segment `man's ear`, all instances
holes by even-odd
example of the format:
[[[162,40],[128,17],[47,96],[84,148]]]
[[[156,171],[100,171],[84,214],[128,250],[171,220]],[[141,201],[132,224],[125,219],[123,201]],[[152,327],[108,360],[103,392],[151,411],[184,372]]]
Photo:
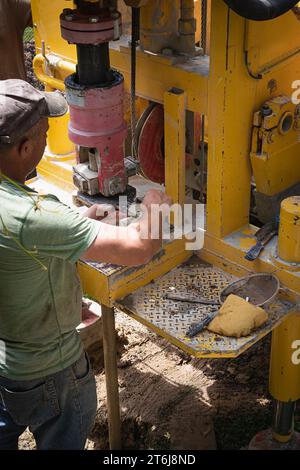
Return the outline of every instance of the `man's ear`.
[[[22,160],[26,160],[32,153],[33,147],[31,139],[27,137],[25,137],[19,142],[18,147],[18,152]]]

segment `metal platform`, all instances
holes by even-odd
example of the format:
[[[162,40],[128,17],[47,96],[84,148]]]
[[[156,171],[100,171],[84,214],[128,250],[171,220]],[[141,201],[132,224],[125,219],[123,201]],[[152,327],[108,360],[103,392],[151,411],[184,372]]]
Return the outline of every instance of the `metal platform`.
[[[280,297],[266,308],[269,315],[267,323],[257,330],[252,335],[241,338],[224,337],[205,330],[198,335],[191,339],[185,335],[192,323],[196,323],[204,319],[215,307],[192,303],[173,301],[165,298],[167,293],[187,294],[204,297],[210,300],[216,300],[224,287],[237,278],[219,269],[203,263],[194,257],[190,261],[181,265],[162,277],[116,303],[116,307],[150,328],[184,351],[196,357],[237,357],[280,324],[286,315],[294,309],[295,305],[285,299]]]

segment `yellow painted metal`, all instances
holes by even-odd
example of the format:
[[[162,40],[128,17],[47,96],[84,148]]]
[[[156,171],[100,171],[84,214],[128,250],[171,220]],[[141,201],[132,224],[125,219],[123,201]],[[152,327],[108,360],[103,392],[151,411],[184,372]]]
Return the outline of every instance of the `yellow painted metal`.
[[[137,95],[143,98],[157,102],[163,103],[164,99],[164,93],[174,87],[184,90],[187,95],[187,109],[191,111],[207,114],[208,102],[208,62],[201,57],[193,59],[189,62],[180,64],[176,63],[173,58],[137,51]],[[130,81],[130,49],[128,46],[128,41],[123,38],[119,41],[111,44],[110,55],[112,65],[124,75],[125,79],[125,86],[129,91]]]
[[[194,18],[195,10],[195,4],[194,0],[151,0],[141,9],[140,22],[140,43],[142,49],[155,53],[161,53],[165,48],[175,52],[190,53],[195,52],[196,32],[196,22]]]
[[[44,158],[60,161],[67,161],[74,160],[75,156],[75,147],[73,143],[69,140],[68,136],[69,112],[67,112],[63,117],[52,118],[48,120],[49,124],[49,129],[47,133],[47,149],[46,147]],[[45,83],[45,89],[48,93],[55,90]]]
[[[55,53],[55,55],[72,63],[76,63],[76,46],[70,45],[61,37],[60,28],[60,15],[64,8],[74,8],[75,6],[74,1],[64,0],[53,0],[50,2],[47,0],[31,0],[31,5],[34,27],[35,40],[37,53],[42,53],[42,41],[44,41],[46,54],[51,53]]]
[[[285,199],[281,204],[279,236],[278,243],[278,254],[280,258],[289,263],[300,263],[300,196],[295,196]]]
[[[147,100],[163,103],[168,90],[175,87],[185,91],[187,109],[207,116],[209,131],[207,228],[204,255],[229,270],[234,268],[237,272],[258,271],[274,271],[278,269],[271,257],[267,260],[263,257],[252,264],[244,260],[245,250],[254,239],[255,228],[249,226],[250,192],[252,173],[250,154],[253,116],[263,103],[279,95],[291,96],[291,77],[300,77],[300,63],[296,51],[299,46],[299,23],[295,15],[291,12],[273,21],[263,22],[247,22],[226,7],[222,0],[212,0],[212,9],[210,70],[207,63],[201,56],[179,64],[173,58],[137,51],[137,95]],[[59,16],[63,8],[72,7],[74,2],[60,0],[44,1],[32,0],[32,4],[38,53],[41,52],[42,39],[45,43],[46,56],[53,55],[58,57],[57,67],[50,69],[53,78],[62,81],[65,75],[63,64],[64,60],[73,68],[76,61],[75,47],[69,45],[60,38]],[[130,90],[130,48],[125,38],[111,44],[110,56],[112,65],[124,75],[126,90]],[[284,286],[299,292],[299,275],[281,268],[278,275]],[[57,167],[49,160],[42,162],[42,171],[52,177],[51,172],[57,172],[61,181],[68,172],[65,167]],[[116,299],[119,292],[126,292],[126,282],[116,290]],[[98,296],[98,281],[89,280]],[[226,239],[233,233],[241,233],[234,241]],[[167,170],[167,179],[171,180],[174,175],[172,168]],[[168,136],[166,140],[167,149],[173,148]],[[244,230],[251,230],[248,239],[242,234]],[[278,31],[285,31],[278,42]],[[70,172],[66,177],[70,185],[71,176]],[[261,72],[262,79],[253,78]],[[96,275],[92,270],[91,278]],[[275,174],[276,169],[269,168]],[[150,272],[147,279],[152,278]]]
[[[57,159],[61,161],[65,161],[74,160],[75,156],[75,149],[74,145],[66,136],[68,135],[69,113],[61,117],[49,119],[49,129],[47,135],[47,148],[46,153],[48,158]]]
[[[55,159],[49,157],[45,154],[43,158],[39,164],[37,168],[38,172],[45,180],[50,182],[55,185],[67,191],[74,191],[75,187],[73,183],[73,176],[72,167],[75,163],[75,160],[70,160],[66,161]]]
[[[186,95],[183,90],[173,89],[165,93],[164,105],[165,139],[165,177],[166,193],[172,198],[173,204],[178,204],[183,205],[185,201],[185,163],[186,159],[185,155],[186,141],[185,116],[186,104]]]
[[[248,110],[253,108],[253,98],[255,91],[255,82],[248,76],[244,66],[243,39],[245,23],[243,19],[229,11],[224,2],[216,0],[212,2],[211,64],[209,86],[209,104],[208,121],[209,125],[208,160],[208,192],[207,215],[207,233],[215,237],[220,238],[247,224],[249,216],[250,200],[251,169],[247,151],[249,143],[249,131],[251,127],[251,115]]]
[[[273,112],[268,116],[263,117],[261,111],[254,114],[254,127],[252,141],[251,160],[257,191],[266,195],[271,196],[289,188],[300,181],[300,165],[294,165],[297,161],[300,149],[299,138],[299,123],[298,108],[292,103],[291,97],[279,96],[265,102],[264,106],[267,106]]]
[[[291,315],[278,327],[273,331],[272,338],[271,360],[270,369],[270,393],[276,400],[284,402],[297,401],[300,397],[300,312]]]
[[[61,3],[68,4],[64,6],[70,7],[70,2],[60,2],[60,7],[52,4],[51,15],[47,8],[42,2],[36,2],[32,1],[32,6],[36,46],[37,50],[42,50],[42,41],[44,41],[47,53],[45,58],[41,53],[36,55],[33,62],[33,66],[34,72],[39,80],[44,84],[47,91],[52,91],[56,89],[64,91],[64,78],[75,71],[75,64],[68,60],[64,60],[59,56],[51,53],[52,47],[56,52],[60,49],[56,45],[60,43],[59,24],[59,13],[61,12]],[[68,134],[69,112],[64,117],[49,119],[49,127],[47,143],[47,148],[45,154],[45,158],[62,161],[75,160],[75,151],[73,143],[68,138]],[[44,13],[50,15],[46,17],[50,24],[46,24],[40,21],[41,17]],[[51,28],[51,23],[55,25],[56,37],[51,35],[55,33]],[[41,174],[46,175],[43,171],[43,162],[41,162],[39,169],[41,169]],[[50,179],[61,180],[50,173]],[[58,16],[54,18],[53,9],[57,12]],[[67,175],[67,185],[69,179]]]
[[[206,235],[204,248],[201,251],[201,256],[204,260],[217,266],[231,273],[242,277],[248,273],[259,272],[266,272],[275,273],[279,279],[282,286],[292,291],[299,293],[300,278],[300,274],[298,270],[288,270],[286,266],[276,264],[272,257],[274,250],[274,245],[271,244],[266,247],[262,255],[255,262],[250,262],[245,259],[246,250],[244,246],[244,239],[252,240],[252,246],[257,242],[254,235],[257,230],[256,227],[246,226],[240,231],[236,232],[233,237],[227,237],[223,239],[214,238]]]
[[[126,307],[122,302],[116,302],[116,306],[133,318],[167,340],[169,342],[183,351],[192,356],[199,358],[235,358],[242,354],[255,344],[266,336],[266,332],[261,332],[255,337],[255,341],[244,345],[237,351],[226,352],[222,351],[217,352],[215,351],[211,352],[211,351],[208,347],[207,352],[200,352],[196,351],[191,345],[182,341],[175,337],[167,331],[160,328],[152,322],[142,317],[130,308]],[[273,332],[279,327],[275,326]],[[215,336],[218,338],[218,335]]]
[[[164,252],[157,256],[146,266],[138,268],[132,268],[112,269],[108,274],[106,270],[97,269],[84,262],[78,262],[78,270],[82,284],[84,293],[102,304],[112,307],[117,299],[121,299],[160,276],[161,276],[189,258],[192,253],[185,251],[185,240],[177,240],[164,246]]]
[[[138,52],[137,63],[137,96],[163,103],[164,93],[173,87],[177,87],[185,90],[187,94],[187,109],[196,112],[207,113],[207,98],[208,68],[199,60],[199,67],[196,59],[186,66],[174,63],[174,58],[164,57]],[[46,54],[53,54],[63,61],[58,63],[52,71],[54,78],[61,80],[65,79],[63,60],[69,62],[71,68],[76,62],[76,49],[74,45],[70,45],[61,38],[59,16],[63,8],[72,8],[73,2],[65,0],[42,1],[32,0],[32,8],[35,27],[35,39],[38,54],[42,52],[42,40],[45,44]],[[125,75],[125,85],[128,91],[130,84],[130,48],[128,44],[128,38],[111,44],[111,65]],[[59,82],[52,82],[52,86],[55,83],[61,88],[62,84]]]
[[[155,53],[160,53],[165,48],[170,48],[171,44],[175,45],[178,41],[178,26],[179,14],[180,0],[153,0],[148,2],[141,10],[140,17],[141,30],[140,31],[141,44],[143,49]]]
[[[299,34],[299,24],[295,15],[291,11],[286,14],[277,18],[277,19],[260,24],[259,22],[251,21],[247,21],[245,32],[245,49],[247,52],[247,62],[253,76],[261,74],[268,75],[269,80],[274,78],[271,74],[281,69],[286,73],[288,71],[283,69],[291,66],[298,69],[298,65],[294,62],[299,60],[300,53]],[[290,87],[290,83],[280,84],[279,88],[281,93],[282,87]],[[284,34],[280,36],[280,40],[275,40],[278,35],[278,31],[284,31]]]
[[[64,60],[57,56],[53,54],[47,54],[45,58],[42,54],[37,54],[34,59],[33,64],[33,69],[35,74],[40,81],[53,89],[56,89],[64,91],[65,90],[64,79],[69,75],[75,73],[76,69],[76,65],[70,61]]]
[[[207,233],[213,237],[222,238],[248,224],[250,204],[250,187],[252,174],[249,158],[249,151],[251,140],[252,117],[264,102],[279,95],[291,96],[293,92],[292,85],[293,77],[300,77],[300,62],[297,55],[293,55],[288,59],[274,66],[284,54],[300,46],[299,35],[299,23],[294,15],[290,12],[273,21],[249,23],[227,8],[222,0],[212,0],[211,49],[210,57],[211,63],[209,85],[209,112],[208,117],[209,129]],[[254,75],[262,70],[270,60],[272,64],[260,79]],[[276,40],[279,31],[286,31],[287,34],[280,35],[280,41]]]
[[[183,89],[187,95],[187,109],[208,115],[209,131],[208,233],[220,238],[245,225],[248,221],[250,198],[251,168],[248,153],[250,138],[252,116],[264,101],[280,92],[289,96],[291,92],[291,82],[290,77],[299,75],[300,68],[299,61],[292,57],[288,62],[271,69],[261,80],[256,80],[250,76],[244,62],[245,51],[243,38],[246,37],[246,49],[248,53],[248,60],[254,72],[260,69],[267,61],[268,56],[274,61],[285,52],[297,47],[299,24],[294,14],[289,13],[273,21],[261,23],[250,23],[250,30],[246,28],[245,21],[227,8],[222,0],[213,0],[212,5],[211,66],[208,90],[207,69],[202,68],[203,74],[193,66],[175,65],[171,59],[139,52],[137,60],[137,95],[159,102],[163,102],[164,93],[174,86]],[[57,0],[50,2],[32,0],[38,49],[41,48],[41,39],[45,41],[46,49],[73,62],[75,61],[75,47],[66,44],[60,37],[59,24],[59,14],[64,7],[69,7],[72,2]],[[124,74],[127,90],[130,82],[130,49],[122,41],[118,44],[112,44],[111,55],[111,63]],[[281,36],[281,41],[274,41],[278,30],[285,30],[287,34]],[[260,54],[255,54],[255,46],[260,44]],[[207,104],[209,96],[209,112]]]
[[[118,9],[122,15],[122,28],[124,35],[129,34],[130,31],[131,11],[130,7],[126,6],[126,4],[133,6],[145,6],[148,0],[125,0],[125,3],[119,0],[118,5]],[[209,52],[210,34],[210,16],[211,0],[207,0],[208,17],[207,34],[207,53]],[[201,0],[194,0],[195,14],[195,18],[199,19],[201,16]],[[201,36],[201,22],[197,20],[196,43],[200,42]]]

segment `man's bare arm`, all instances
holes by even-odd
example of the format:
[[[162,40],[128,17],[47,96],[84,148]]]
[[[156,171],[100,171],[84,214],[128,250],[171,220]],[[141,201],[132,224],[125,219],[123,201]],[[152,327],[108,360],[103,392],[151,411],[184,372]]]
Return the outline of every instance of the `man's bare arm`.
[[[144,200],[144,205],[146,209],[144,215],[138,223],[132,224],[127,227],[120,227],[106,224],[99,222],[99,233],[94,242],[84,254],[82,258],[95,261],[127,266],[136,266],[145,264],[151,260],[161,247],[161,227],[158,231],[160,236],[155,239],[151,239],[151,218],[150,213],[152,204],[171,204],[170,199],[159,191],[153,191],[148,192]]]

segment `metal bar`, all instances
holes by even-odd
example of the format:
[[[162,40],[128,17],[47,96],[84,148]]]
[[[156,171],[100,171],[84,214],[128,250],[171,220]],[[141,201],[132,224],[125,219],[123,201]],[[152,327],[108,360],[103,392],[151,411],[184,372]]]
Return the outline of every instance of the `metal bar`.
[[[182,90],[172,88],[170,91],[165,93],[165,105],[164,109],[165,113],[165,163],[166,185],[166,192],[172,199],[174,203],[184,204],[185,200],[185,167],[186,127],[186,93]]]
[[[136,134],[136,79],[136,50],[139,39],[140,23],[140,8],[136,8],[132,7],[132,24],[131,47],[131,124],[132,146],[132,158],[137,159]]]
[[[175,294],[169,293],[166,295],[166,299],[175,301],[191,303],[197,303],[205,305],[211,305],[215,306],[216,305],[220,305],[220,302],[217,300],[211,300],[202,298],[187,296],[189,295]]]
[[[103,339],[104,357],[107,396],[108,418],[109,436],[110,450],[121,450],[121,429],[120,412],[119,399],[118,378],[117,363],[116,340],[115,321],[114,308],[102,305]]]
[[[201,3],[201,47],[203,51],[203,55],[206,55],[207,45],[207,0],[202,0]]]
[[[293,430],[295,403],[300,397],[300,364],[297,353],[297,347],[299,346],[300,330],[300,315],[297,313],[290,316],[279,326],[273,331],[270,366],[270,392],[275,400],[275,410],[273,424],[273,434],[275,439],[281,442],[286,442],[290,440],[292,436]]]
[[[104,43],[99,45],[94,45],[78,44],[77,47],[78,64],[77,68],[78,80],[79,84],[89,86],[103,84],[112,81],[109,72],[110,68],[109,51],[109,43]]]
[[[205,151],[205,116],[203,113],[201,116],[201,132],[200,153],[200,202],[205,203],[206,203],[206,199],[205,188],[207,188],[207,183],[205,180],[207,177],[207,171],[206,169],[207,167]]]
[[[286,442],[290,440],[294,431],[294,415],[296,407],[296,401],[287,402],[275,401],[274,405],[273,430],[273,435],[274,439],[280,442]]]
[[[274,399],[283,402],[290,402],[297,401],[300,397],[300,363],[297,357],[297,350],[300,337],[300,317],[299,312],[290,316],[278,327],[273,331],[271,352],[270,373],[270,392]]]

